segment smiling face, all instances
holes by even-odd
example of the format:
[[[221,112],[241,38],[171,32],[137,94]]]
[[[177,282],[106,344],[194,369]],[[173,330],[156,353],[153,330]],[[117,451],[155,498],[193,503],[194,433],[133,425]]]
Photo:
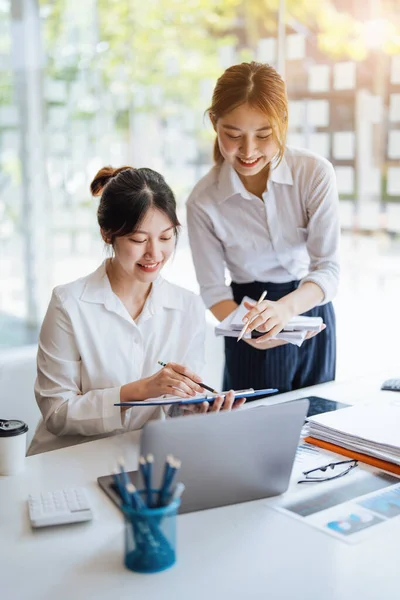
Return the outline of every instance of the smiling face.
[[[215,126],[220,151],[225,160],[237,171],[242,180],[248,177],[257,176],[263,172],[277,153],[278,147],[269,119],[264,113],[247,104],[243,104],[219,118]]]
[[[156,279],[160,271],[175,249],[175,243],[176,239],[174,226],[166,214],[159,210],[150,208],[136,230],[130,234],[116,238],[114,243],[115,261],[126,277],[142,283],[151,283]]]

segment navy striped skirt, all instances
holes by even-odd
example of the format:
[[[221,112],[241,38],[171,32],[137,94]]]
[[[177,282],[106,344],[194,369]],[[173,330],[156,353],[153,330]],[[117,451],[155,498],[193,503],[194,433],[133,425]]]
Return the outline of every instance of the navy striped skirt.
[[[336,345],[335,316],[333,306],[330,302],[324,305],[316,307],[304,313],[304,315],[321,317],[326,325],[326,329],[309,340],[305,340],[300,348],[292,344],[288,344],[267,350],[258,350],[245,343],[237,342],[236,338],[225,337],[225,363],[223,385],[224,390],[233,389],[237,390],[249,388],[259,389],[268,388],[276,388],[281,392],[285,392],[333,380],[335,376],[336,360]],[[267,299],[275,301],[295,290],[299,284],[298,280],[286,283],[272,283],[254,282],[246,284],[231,283],[235,302],[240,304],[245,295],[257,300],[264,290],[268,291]]]

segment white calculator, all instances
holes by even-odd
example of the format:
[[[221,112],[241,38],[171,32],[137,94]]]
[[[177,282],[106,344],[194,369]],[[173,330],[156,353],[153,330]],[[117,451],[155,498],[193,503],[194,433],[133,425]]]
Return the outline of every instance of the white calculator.
[[[79,487],[75,488],[68,488],[51,492],[46,492],[28,496],[29,517],[32,527],[36,528],[53,525],[65,524],[84,521],[91,520],[93,516],[85,488]]]

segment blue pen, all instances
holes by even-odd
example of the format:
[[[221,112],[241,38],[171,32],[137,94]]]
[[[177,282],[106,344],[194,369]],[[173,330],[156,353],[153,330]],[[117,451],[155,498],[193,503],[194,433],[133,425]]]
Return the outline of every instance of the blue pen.
[[[178,470],[179,470],[181,466],[181,462],[179,459],[175,459],[174,462],[172,469],[171,469],[169,478],[167,483],[166,490],[166,496],[168,496],[170,487],[171,487],[174,478]]]
[[[173,459],[167,478],[163,487],[161,498],[161,506],[165,506],[168,496],[170,492],[169,491],[171,485],[177,471],[181,465],[181,461],[177,459]]]
[[[148,467],[146,459],[142,456],[140,456],[139,461],[139,466],[141,473],[143,481],[144,486],[147,487],[148,475]]]
[[[146,506],[137,490],[134,485],[131,482],[126,485],[126,489],[130,496],[132,502],[132,506],[138,510],[142,510],[146,508]]]
[[[151,502],[152,498],[151,493],[151,483],[149,479],[150,471],[150,466],[146,460],[142,455],[139,459],[139,466],[142,476],[144,487],[146,500],[148,507],[151,507]]]
[[[126,490],[125,486],[120,476],[119,470],[115,469],[113,471],[113,475],[114,483],[121,498],[122,504],[128,506],[130,505],[130,499],[129,495]]]
[[[162,502],[164,495],[164,491],[169,475],[171,468],[171,463],[174,460],[172,455],[168,455],[166,459],[162,481],[161,485],[160,486],[158,500],[158,506],[162,506]]]
[[[118,465],[120,469],[119,477],[121,482],[121,484],[124,490],[126,490],[128,485],[132,483],[125,469],[125,464],[124,460],[121,456],[118,460]]]
[[[153,503],[152,500],[152,470],[153,466],[154,458],[152,454],[148,454],[147,457],[147,504],[149,508],[151,508]]]
[[[125,487],[130,481],[128,474],[126,473],[124,460],[121,456],[118,460],[118,465],[120,469],[120,477]]]

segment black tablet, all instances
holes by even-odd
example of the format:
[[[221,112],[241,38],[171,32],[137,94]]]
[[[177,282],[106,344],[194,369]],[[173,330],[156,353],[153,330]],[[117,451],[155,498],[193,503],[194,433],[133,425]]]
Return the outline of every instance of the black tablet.
[[[351,406],[351,405],[344,403],[332,400],[317,396],[309,396],[305,398],[309,400],[309,408],[307,413],[306,418],[319,414],[327,412],[333,411]]]

